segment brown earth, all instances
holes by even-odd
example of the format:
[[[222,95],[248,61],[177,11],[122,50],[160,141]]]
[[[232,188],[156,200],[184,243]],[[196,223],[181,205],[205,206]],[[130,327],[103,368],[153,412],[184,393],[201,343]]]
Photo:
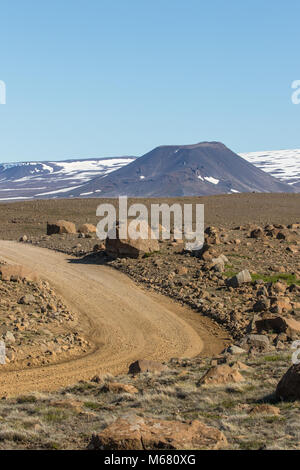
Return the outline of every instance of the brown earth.
[[[205,205],[205,225],[212,225],[229,227],[246,223],[266,224],[271,223],[289,224],[300,218],[299,208],[300,204],[300,194],[256,194],[244,193],[242,194],[202,197],[167,199],[138,199],[139,202],[144,203],[148,208],[151,203],[169,202],[170,204],[177,202],[182,204],[197,203]],[[82,199],[40,200],[0,204],[0,239],[17,239],[25,233],[29,236],[38,236],[46,234],[46,221],[52,222],[62,219],[74,222],[78,228],[81,224],[90,223],[96,225],[99,220],[96,216],[96,209],[99,204],[110,202],[117,205],[116,199],[90,198],[92,199]],[[128,205],[138,200],[129,198]]]
[[[274,393],[281,377],[291,365],[292,341],[299,338],[298,323],[300,319],[300,226],[300,195],[242,194],[205,198],[184,198],[183,202],[205,202],[205,224],[217,227],[208,234],[216,259],[225,254],[226,260],[215,269],[211,260],[189,255],[174,239],[160,244],[160,252],[140,259],[109,259],[102,249],[96,255],[91,253],[97,237],[78,239],[78,233],[45,237],[46,223],[62,218],[77,223],[98,223],[95,214],[96,206],[105,200],[81,200],[40,201],[0,205],[0,237],[16,240],[24,234],[28,236],[27,243],[0,242],[0,256],[11,262],[21,263],[39,272],[62,298],[67,309],[80,320],[81,332],[93,347],[92,351],[56,364],[4,372],[0,377],[0,395],[31,394],[0,401],[0,419],[6,423],[0,430],[0,448],[86,448],[94,433],[100,433],[117,419],[133,413],[150,418],[185,422],[196,419],[223,432],[231,449],[299,449],[299,401],[293,403],[278,401]],[[162,371],[115,377],[109,374],[125,373],[130,362],[143,359],[165,361],[173,357]],[[202,378],[224,364],[241,380],[230,383],[201,384]],[[227,279],[245,269],[249,270],[253,281],[234,288],[227,286]],[[229,338],[224,329],[231,333],[233,346],[220,353]],[[52,393],[54,389],[79,381],[78,385]],[[74,255],[68,256],[41,248],[42,246]],[[48,394],[30,393],[34,390],[51,390]],[[286,324],[294,326],[283,331],[281,326]],[[259,238],[250,238],[254,229]],[[266,224],[283,224],[272,228]]]
[[[187,308],[183,308],[164,297],[148,293],[136,285],[126,276],[107,266],[92,265],[86,264],[62,254],[25,244],[8,241],[0,241],[0,255],[6,262],[22,264],[39,273],[55,290],[63,299],[69,309],[79,317],[78,332],[90,343],[94,345],[94,350],[81,357],[42,367],[16,370],[0,373],[0,394],[9,395],[36,390],[51,390],[74,383],[79,380],[89,378],[95,374],[107,372],[115,374],[126,371],[129,364],[138,358],[144,358],[162,361],[175,357],[191,357],[201,354],[220,353],[229,337],[218,326],[208,319],[202,318]]]

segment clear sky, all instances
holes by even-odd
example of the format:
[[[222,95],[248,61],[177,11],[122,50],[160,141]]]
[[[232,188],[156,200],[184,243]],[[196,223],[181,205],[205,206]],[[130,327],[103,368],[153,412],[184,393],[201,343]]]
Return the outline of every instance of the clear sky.
[[[6,83],[7,91],[6,105],[0,105],[0,161],[35,160],[55,160],[74,157],[79,158],[122,155],[140,155],[161,144],[185,144],[208,140],[220,140],[236,152],[245,152],[272,149],[300,148],[300,105],[293,105],[291,99],[291,83],[300,78],[300,0],[33,0],[2,0],[0,6],[0,79]]]

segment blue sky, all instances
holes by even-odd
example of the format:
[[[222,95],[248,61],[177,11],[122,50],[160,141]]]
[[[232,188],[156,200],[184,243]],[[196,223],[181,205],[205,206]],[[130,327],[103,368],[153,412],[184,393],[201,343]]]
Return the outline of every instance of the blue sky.
[[[7,104],[0,106],[0,161],[37,160],[123,155],[140,155],[159,145],[196,143],[205,140],[219,140],[237,152],[273,149],[300,148],[300,105],[293,105],[291,99],[291,82],[300,78],[300,0],[227,0],[43,0],[5,0],[1,2],[0,53],[0,77],[7,85]]]

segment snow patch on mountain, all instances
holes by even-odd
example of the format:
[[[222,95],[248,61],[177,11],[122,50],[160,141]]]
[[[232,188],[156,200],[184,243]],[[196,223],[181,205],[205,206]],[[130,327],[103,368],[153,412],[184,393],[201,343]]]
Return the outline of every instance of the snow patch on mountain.
[[[16,162],[0,164],[0,200],[10,201],[8,200],[35,198],[54,198],[58,195],[80,187],[82,185],[87,183],[96,177],[105,177],[110,173],[133,161],[136,157],[112,157],[107,158],[76,160],[37,162]]]
[[[245,153],[241,153],[240,156],[261,169],[284,182],[292,185],[300,183],[300,149],[295,149],[291,150],[267,151]]]

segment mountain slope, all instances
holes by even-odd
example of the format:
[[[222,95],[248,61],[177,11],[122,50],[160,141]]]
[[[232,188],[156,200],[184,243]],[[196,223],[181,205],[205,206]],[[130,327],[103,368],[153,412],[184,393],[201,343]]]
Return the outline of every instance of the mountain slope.
[[[0,165],[0,201],[7,201],[20,199],[45,198],[53,198],[64,194],[72,189],[78,188],[100,174],[101,176],[106,175],[110,172],[118,169],[134,160],[134,157],[117,157],[111,158],[77,160],[69,160],[54,162],[28,162],[6,163]]]
[[[259,169],[236,154],[221,143],[215,142],[204,142],[193,145],[171,146],[158,147],[141,157],[111,174],[95,178],[80,188],[72,190],[68,195],[76,198],[86,192],[90,196],[115,197],[121,195],[125,195],[133,197],[166,197],[208,195],[242,192],[294,192],[293,188]]]

